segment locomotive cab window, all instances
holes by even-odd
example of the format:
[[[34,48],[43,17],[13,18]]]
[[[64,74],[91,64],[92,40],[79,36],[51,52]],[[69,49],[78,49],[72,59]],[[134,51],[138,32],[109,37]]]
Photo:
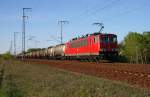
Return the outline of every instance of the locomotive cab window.
[[[115,36],[111,37],[109,38],[111,39],[109,39],[111,43],[116,43],[117,41],[117,37]]]
[[[115,42],[116,44],[117,40],[117,37],[116,36],[113,38],[113,42]]]
[[[100,38],[100,42],[104,43],[108,43],[109,39],[108,36],[105,36]]]

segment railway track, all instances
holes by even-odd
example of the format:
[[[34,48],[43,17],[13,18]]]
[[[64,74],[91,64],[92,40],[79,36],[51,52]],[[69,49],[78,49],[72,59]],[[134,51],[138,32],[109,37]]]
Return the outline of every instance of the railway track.
[[[100,63],[98,64],[90,62],[84,62],[74,61],[70,61],[64,60],[66,61],[52,60],[35,60],[31,59],[29,60],[25,60],[25,62],[29,62],[39,64],[46,64],[57,68],[64,69],[75,72],[91,75],[108,79],[126,82],[130,84],[135,85],[138,87],[149,89],[150,89],[150,65],[137,64],[119,63]]]

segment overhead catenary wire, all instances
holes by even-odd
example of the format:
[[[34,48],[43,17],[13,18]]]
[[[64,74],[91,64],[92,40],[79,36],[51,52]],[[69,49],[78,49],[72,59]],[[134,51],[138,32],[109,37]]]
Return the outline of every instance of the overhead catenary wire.
[[[117,14],[111,15],[114,17],[112,18],[111,18],[106,19],[110,22],[111,22],[115,19],[117,18],[118,19],[124,17],[122,16],[127,16],[128,15],[136,12],[137,13],[142,9],[140,8],[145,8],[150,6],[148,4],[146,5],[142,5],[132,9],[127,9],[128,8],[127,7],[123,9],[126,9],[125,11],[121,12],[120,12]],[[143,7],[143,6],[144,6],[145,7]],[[134,16],[135,16],[135,15],[134,14]]]
[[[109,8],[110,9],[114,6],[116,6],[116,3],[122,0],[109,0],[111,1],[107,2],[107,4],[103,4],[101,8],[99,8],[100,4],[99,3],[91,8],[89,7],[90,8],[84,11],[84,12],[79,15],[80,16],[86,15],[88,17],[86,18],[91,18],[91,15],[93,18],[96,14],[101,13],[104,11],[107,12],[105,10]]]
[[[122,0],[113,0],[111,1],[107,4],[100,8],[96,7],[98,8],[92,11],[94,12],[89,13],[89,15],[93,16],[99,13],[103,13],[101,12],[103,11],[107,12],[105,10],[109,8],[110,9],[115,6],[116,6],[116,3]]]
[[[137,10],[138,11],[142,8],[144,7],[142,6],[146,7],[150,4],[145,5],[145,4],[136,8],[132,9],[129,9],[128,11],[128,7],[123,8],[125,9],[125,11],[117,12],[117,15],[115,11],[114,13],[110,15],[109,14],[107,11],[106,9],[111,9],[115,6],[118,6],[117,3],[122,3],[120,1],[122,0],[112,0],[105,5],[100,8],[95,6],[93,6],[97,9],[91,8],[92,10],[89,9],[82,13],[82,15],[86,15],[87,18],[91,19],[96,18],[97,14],[100,13],[102,14],[99,16],[99,20],[103,19],[104,16],[103,16],[102,12],[106,12],[104,14],[108,13],[106,14],[108,14],[107,16],[113,16],[113,20],[115,18],[121,17],[130,13],[132,13],[136,11]],[[112,17],[110,18],[108,18],[108,20],[112,19]],[[114,16],[112,15],[115,14]]]
[[[78,15],[82,20],[83,17],[84,19],[86,15],[86,19],[88,19],[88,21],[95,22],[93,21],[98,22],[102,22],[103,20],[102,16],[103,18],[103,14],[99,17],[96,19],[96,17],[98,13],[107,12],[107,9],[110,9],[116,6],[117,3],[120,3],[121,0],[108,0],[110,1],[106,1],[106,3],[102,3],[101,2],[99,3],[98,2],[95,6],[91,7],[87,7],[89,8],[83,12],[82,13]],[[102,4],[100,6],[100,3]],[[91,20],[94,19],[94,21]]]

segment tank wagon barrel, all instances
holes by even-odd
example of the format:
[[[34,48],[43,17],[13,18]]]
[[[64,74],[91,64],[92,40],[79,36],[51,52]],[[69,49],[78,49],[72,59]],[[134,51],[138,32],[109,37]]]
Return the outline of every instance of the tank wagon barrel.
[[[54,58],[55,56],[57,60],[57,58],[60,59],[60,58],[65,56],[65,51],[64,53],[65,49],[65,44],[61,44],[59,45],[55,45],[57,46],[53,47],[53,51],[52,51]]]

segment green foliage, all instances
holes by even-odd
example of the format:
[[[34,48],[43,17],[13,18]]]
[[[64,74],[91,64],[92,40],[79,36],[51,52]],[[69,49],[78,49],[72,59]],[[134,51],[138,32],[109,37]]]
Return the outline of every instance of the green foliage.
[[[144,55],[146,55],[147,56],[147,60],[148,58],[150,62],[150,32],[145,32],[143,33],[144,43],[144,48],[143,46],[144,50]]]
[[[0,88],[0,97],[5,97],[3,92]]]
[[[23,93],[16,87],[14,86],[10,86],[12,87],[9,87],[5,90],[4,95],[6,95],[6,97],[23,97]]]
[[[2,88],[2,94],[6,96],[4,97],[23,97],[24,93],[20,90],[22,89],[19,89],[13,79],[12,75],[8,74],[10,75],[3,75],[7,78],[3,79],[3,84],[1,90]]]
[[[122,42],[118,44],[119,52],[118,61],[121,62],[127,62],[127,58],[123,53],[123,52],[125,48],[124,44],[123,46],[123,40]]]
[[[120,55],[125,56],[128,60],[129,62],[134,63],[149,63],[150,61],[150,32],[145,32],[142,34],[135,32],[129,32],[129,34],[125,37],[124,41],[120,46],[121,50],[120,48]]]
[[[1,55],[1,58],[5,59],[3,60],[8,60],[13,58],[13,57],[9,52],[5,52],[7,53]]]
[[[40,50],[40,48],[30,48],[32,49],[28,49],[27,52],[30,52]]]

